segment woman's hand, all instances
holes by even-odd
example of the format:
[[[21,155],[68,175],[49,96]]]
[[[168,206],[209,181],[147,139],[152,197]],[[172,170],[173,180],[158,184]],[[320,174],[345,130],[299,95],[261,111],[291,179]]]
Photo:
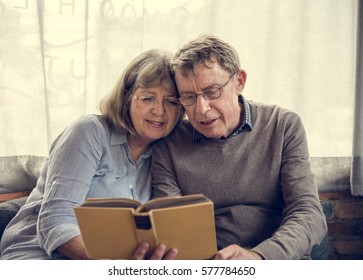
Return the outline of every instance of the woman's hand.
[[[166,252],[166,246],[163,244],[159,244],[148,259],[151,260],[174,260],[178,253],[178,250],[174,248],[171,249]],[[144,260],[147,252],[149,248],[149,244],[145,242],[143,242],[139,244],[134,253],[132,259],[137,260]]]
[[[57,248],[57,251],[63,255],[64,256],[70,259],[88,259],[84,245],[83,240],[81,236],[77,236]]]
[[[83,240],[81,236],[77,236],[64,244],[57,248],[57,251],[67,258],[72,259],[88,259],[84,245]],[[171,249],[166,252],[166,246],[163,244],[159,244],[148,259],[151,260],[174,260],[178,253],[177,249]],[[149,243],[143,242],[138,245],[132,257],[133,260],[144,260],[147,252],[149,248]]]

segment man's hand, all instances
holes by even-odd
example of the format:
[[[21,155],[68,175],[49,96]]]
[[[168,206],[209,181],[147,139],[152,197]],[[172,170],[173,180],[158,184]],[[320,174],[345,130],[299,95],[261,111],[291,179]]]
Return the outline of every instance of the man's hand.
[[[258,254],[258,253],[251,250],[245,249],[237,245],[233,244],[228,246],[217,252],[217,253],[214,258],[214,260],[263,260],[262,256]]]
[[[175,259],[175,258],[178,253],[177,249],[171,249],[166,252],[166,246],[163,244],[159,244],[149,258],[149,260],[171,260]],[[139,244],[134,253],[132,259],[137,260],[141,260],[145,259],[145,255],[147,252],[149,248],[149,244],[145,242],[143,242]]]

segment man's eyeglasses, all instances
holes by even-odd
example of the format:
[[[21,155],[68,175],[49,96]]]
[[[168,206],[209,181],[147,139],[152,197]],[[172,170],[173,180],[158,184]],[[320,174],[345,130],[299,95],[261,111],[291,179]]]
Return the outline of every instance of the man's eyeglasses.
[[[149,95],[141,95],[139,96],[133,95],[135,99],[139,101],[146,107],[152,108],[155,107],[156,104],[160,102],[155,96]],[[181,106],[179,100],[176,98],[165,98],[162,100],[165,110],[176,112],[180,110]]]
[[[203,98],[207,100],[211,100],[216,99],[221,96],[222,93],[224,88],[230,81],[234,75],[235,73],[230,76],[230,77],[226,83],[222,85],[218,86],[214,86],[210,88],[204,90],[197,94],[195,93],[187,93],[182,95],[179,99],[180,103],[184,106],[188,106],[196,104],[197,98],[201,94]]]

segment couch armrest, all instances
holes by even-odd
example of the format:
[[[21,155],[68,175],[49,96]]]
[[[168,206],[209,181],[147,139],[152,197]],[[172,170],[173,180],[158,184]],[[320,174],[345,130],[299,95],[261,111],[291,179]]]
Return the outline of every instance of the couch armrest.
[[[19,191],[21,192],[16,192],[0,194],[0,202],[4,202],[20,198],[25,197],[29,195],[31,191]]]
[[[24,204],[27,198],[28,197],[23,197],[19,198],[0,203],[0,239],[1,239],[3,232],[10,221],[17,213],[19,210]]]
[[[0,157],[0,201],[4,201],[28,195],[32,190],[35,186],[40,173],[40,168],[44,161],[45,157],[33,156],[10,156],[6,157]]]

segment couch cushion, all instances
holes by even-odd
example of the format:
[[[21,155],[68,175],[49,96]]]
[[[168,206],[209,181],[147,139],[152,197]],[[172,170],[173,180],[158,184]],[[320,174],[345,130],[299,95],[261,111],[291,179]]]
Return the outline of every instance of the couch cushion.
[[[0,194],[14,193],[18,192],[31,191],[35,186],[40,172],[40,168],[44,161],[44,157],[34,156],[10,156],[6,157],[0,157]]]
[[[20,198],[0,203],[0,240],[3,233],[3,232],[7,225],[10,221],[16,214],[21,207],[25,202],[27,198],[28,197],[22,197]]]

